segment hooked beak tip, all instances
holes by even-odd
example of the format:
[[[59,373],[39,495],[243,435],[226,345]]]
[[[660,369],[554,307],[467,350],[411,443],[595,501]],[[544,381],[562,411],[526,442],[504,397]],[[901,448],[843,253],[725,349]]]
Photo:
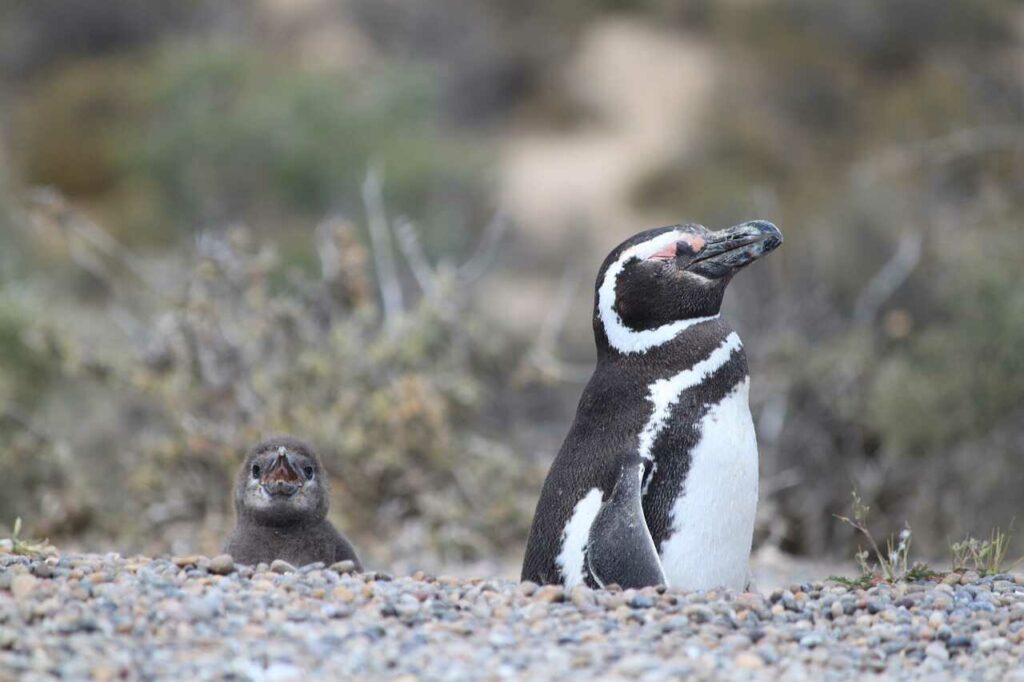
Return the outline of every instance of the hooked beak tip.
[[[707,245],[692,263],[692,269],[699,274],[714,278],[719,278],[735,272],[779,247],[783,240],[781,231],[771,222],[764,220],[752,220],[710,234]]]
[[[777,226],[768,221],[759,219],[739,224],[732,228],[728,228],[727,232],[736,231],[742,233],[747,233],[759,238],[761,240],[773,244],[773,248],[781,244],[783,240],[783,235]]]

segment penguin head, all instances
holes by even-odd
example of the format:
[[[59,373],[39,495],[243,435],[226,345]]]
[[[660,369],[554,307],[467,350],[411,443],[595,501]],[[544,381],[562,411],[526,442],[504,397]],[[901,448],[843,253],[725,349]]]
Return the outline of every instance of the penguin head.
[[[314,450],[308,443],[290,436],[276,436],[260,442],[249,452],[238,473],[235,490],[235,508],[239,516],[246,516],[263,525],[287,525],[324,519],[327,513],[329,492],[327,476]]]
[[[615,248],[604,261],[596,281],[594,324],[600,345],[602,338],[613,348],[623,353],[642,352],[668,340],[691,324],[705,321],[718,315],[726,287],[736,273],[750,263],[778,247],[782,242],[782,234],[771,222],[755,220],[715,232],[696,224],[677,225],[652,229],[635,235]]]

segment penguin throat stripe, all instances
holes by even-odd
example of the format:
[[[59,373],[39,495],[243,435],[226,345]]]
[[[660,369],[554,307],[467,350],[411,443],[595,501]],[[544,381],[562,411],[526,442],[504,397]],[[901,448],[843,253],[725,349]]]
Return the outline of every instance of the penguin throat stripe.
[[[699,361],[692,367],[666,379],[660,379],[650,384],[648,398],[653,406],[651,415],[639,436],[639,454],[644,460],[654,461],[652,452],[655,442],[667,423],[672,409],[684,391],[699,384],[727,363],[735,352],[741,349],[742,345],[738,335],[734,331],[704,359]],[[648,486],[653,476],[649,476],[647,480]]]
[[[604,330],[611,346],[623,354],[641,353],[670,341],[683,331],[695,325],[717,319],[719,314],[709,316],[675,321],[652,329],[634,330],[625,325],[615,308],[617,279],[628,262],[634,259],[646,259],[658,253],[671,244],[690,236],[675,230],[671,230],[627,249],[607,269],[598,292],[598,310]]]

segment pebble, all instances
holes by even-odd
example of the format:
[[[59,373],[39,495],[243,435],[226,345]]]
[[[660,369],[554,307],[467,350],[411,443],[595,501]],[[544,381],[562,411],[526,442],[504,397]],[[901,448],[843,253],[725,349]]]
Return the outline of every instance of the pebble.
[[[561,586],[551,585],[540,586],[533,596],[542,603],[559,603],[564,601],[565,597],[565,591]]]
[[[946,644],[948,649],[970,649],[973,645],[973,639],[969,636],[961,635],[957,635],[949,638]]]
[[[821,634],[813,633],[801,637],[799,642],[801,647],[808,648],[814,648],[824,643],[824,638]]]
[[[32,568],[32,574],[39,578],[51,578],[54,574],[53,567],[47,563],[35,563]]]
[[[910,585],[880,585],[864,590],[818,583],[794,585],[770,594],[725,592],[690,593],[675,589],[567,589],[533,583],[360,573],[345,565],[293,567],[283,562],[254,567],[236,566],[231,556],[182,556],[169,559],[68,554],[46,561],[0,554],[0,679],[263,679],[270,680],[338,678],[414,680],[569,679],[634,678],[654,682],[680,678],[832,680],[877,676],[900,679],[1006,679],[1024,682],[1019,663],[1024,657],[1024,591],[1015,574],[972,580],[926,581]]]
[[[596,603],[591,589],[582,585],[574,587],[571,591],[571,602],[578,607],[584,607],[592,605]]]
[[[28,596],[34,590],[38,580],[33,574],[21,573],[13,577],[10,584],[10,590],[15,599],[22,599]]]
[[[737,655],[734,661],[735,667],[745,670],[757,670],[765,667],[765,661],[757,654],[748,652],[744,652]]]
[[[354,561],[350,560],[344,560],[333,563],[329,567],[329,569],[339,574],[345,574],[354,572],[356,567]]]
[[[218,575],[228,575],[235,571],[234,561],[231,555],[227,554],[223,554],[214,557],[210,560],[209,569],[210,573]]]
[[[275,573],[280,574],[285,574],[294,572],[297,569],[293,565],[283,560],[277,559],[270,564],[270,570]]]
[[[690,618],[693,622],[700,623],[707,623],[713,618],[714,612],[706,606],[702,605],[690,605],[684,608],[683,613]]]

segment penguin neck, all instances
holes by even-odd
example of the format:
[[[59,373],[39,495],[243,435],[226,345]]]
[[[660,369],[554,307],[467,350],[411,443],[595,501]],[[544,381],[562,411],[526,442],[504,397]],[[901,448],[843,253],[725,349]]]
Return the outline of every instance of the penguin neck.
[[[318,524],[324,519],[313,515],[298,514],[264,515],[258,515],[249,510],[242,510],[237,516],[237,525],[254,533],[265,533],[277,536],[283,534],[293,533]]]
[[[598,367],[612,365],[652,365],[663,367],[667,370],[679,370],[691,367],[706,357],[725,342],[728,337],[736,332],[719,315],[707,318],[702,318],[689,325],[684,326],[677,333],[658,344],[650,346],[642,350],[627,352],[612,347],[602,329],[597,330]]]

